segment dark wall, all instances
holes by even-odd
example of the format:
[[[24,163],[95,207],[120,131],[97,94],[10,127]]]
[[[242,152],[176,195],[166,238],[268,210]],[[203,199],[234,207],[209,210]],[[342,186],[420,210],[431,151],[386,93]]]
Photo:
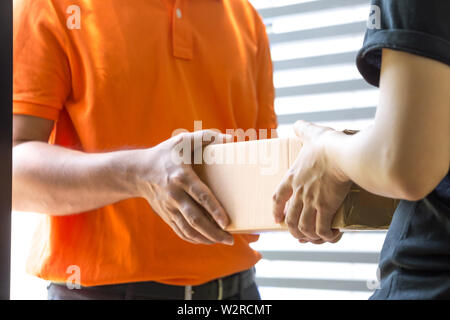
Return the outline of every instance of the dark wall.
[[[10,295],[10,265],[11,231],[11,167],[12,113],[12,0],[0,0],[0,299],[9,299]]]

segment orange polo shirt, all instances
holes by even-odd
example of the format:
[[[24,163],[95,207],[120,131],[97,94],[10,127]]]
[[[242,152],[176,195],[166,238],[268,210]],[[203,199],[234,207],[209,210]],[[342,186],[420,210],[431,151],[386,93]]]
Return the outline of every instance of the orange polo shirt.
[[[274,93],[271,61],[265,27],[253,7],[246,0],[132,0],[14,0],[14,113],[55,120],[55,125],[50,142],[89,153],[104,152],[124,149],[152,147],[171,137],[175,129],[184,128],[192,132],[195,121],[202,121],[202,128],[234,129],[276,128],[276,117],[273,108]],[[181,285],[194,285],[250,268],[261,258],[248,245],[258,237],[251,235],[235,235],[235,245],[194,245],[180,239],[143,198],[124,201],[88,212],[62,217],[44,215],[34,240],[27,268],[31,274],[56,282],[65,282],[74,270],[72,266],[79,267],[81,284],[85,286],[150,281]]]

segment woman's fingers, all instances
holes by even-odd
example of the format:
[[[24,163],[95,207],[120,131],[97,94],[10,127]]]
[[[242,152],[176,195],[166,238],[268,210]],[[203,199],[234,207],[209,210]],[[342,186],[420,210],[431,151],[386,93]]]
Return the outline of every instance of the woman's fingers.
[[[302,139],[302,141],[305,137],[305,134],[307,129],[307,125],[308,123],[302,120],[299,120],[294,123],[294,131],[298,138]]]
[[[320,240],[320,238],[316,233],[316,211],[314,207],[312,206],[310,202],[305,201],[303,207],[303,209],[300,216],[300,219],[298,227],[301,233],[303,234],[311,240]]]
[[[327,242],[333,243],[336,243],[342,238],[343,234],[343,233],[338,230],[334,230],[336,231],[336,237],[332,240]]]
[[[299,223],[301,212],[302,212],[303,204],[301,200],[302,191],[300,187],[293,195],[289,203],[286,213],[285,222],[287,226],[289,231],[295,238],[300,239],[298,240],[307,238],[299,229]]]
[[[293,193],[292,186],[292,178],[288,177],[283,179],[283,180],[279,185],[273,197],[273,215],[276,223],[280,223],[285,220],[285,210],[287,201],[289,200]]]
[[[326,241],[330,241],[334,240],[339,232],[338,230],[334,229],[331,228],[333,219],[335,215],[334,213],[331,213],[325,209],[318,209],[316,215],[316,234],[322,239]]]
[[[317,125],[313,123],[308,122],[301,120],[299,120],[294,123],[294,131],[297,136],[297,137],[301,139],[303,143],[314,140],[315,138],[320,136],[323,132],[327,131],[332,130],[331,128]]]

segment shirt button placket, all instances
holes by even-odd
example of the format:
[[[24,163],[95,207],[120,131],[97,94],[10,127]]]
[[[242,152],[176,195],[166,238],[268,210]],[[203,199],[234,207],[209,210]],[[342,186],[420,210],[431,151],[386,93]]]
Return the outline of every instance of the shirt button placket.
[[[176,14],[176,17],[179,19],[183,18],[182,17],[182,13],[180,8],[176,8],[176,12],[175,10]]]
[[[186,10],[182,5],[186,3],[182,0],[176,0],[174,6],[174,11],[173,13],[174,17],[172,20],[172,33],[173,55],[178,58],[191,60],[193,57],[193,42],[191,28],[184,12],[182,12]],[[189,5],[195,5],[194,3]]]

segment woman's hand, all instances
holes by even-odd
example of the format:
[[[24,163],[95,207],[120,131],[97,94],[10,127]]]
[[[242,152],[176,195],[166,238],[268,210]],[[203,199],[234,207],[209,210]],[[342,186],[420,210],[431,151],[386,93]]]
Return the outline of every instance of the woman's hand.
[[[302,148],[294,164],[288,171],[273,197],[274,201],[274,216],[277,223],[285,221],[291,234],[301,242],[310,242],[318,244],[325,242],[337,242],[343,234],[331,227],[334,216],[350,189],[352,183],[328,158],[326,150],[327,137],[336,133],[333,129],[312,124],[302,121],[297,121],[294,126],[296,134],[301,140]]]

